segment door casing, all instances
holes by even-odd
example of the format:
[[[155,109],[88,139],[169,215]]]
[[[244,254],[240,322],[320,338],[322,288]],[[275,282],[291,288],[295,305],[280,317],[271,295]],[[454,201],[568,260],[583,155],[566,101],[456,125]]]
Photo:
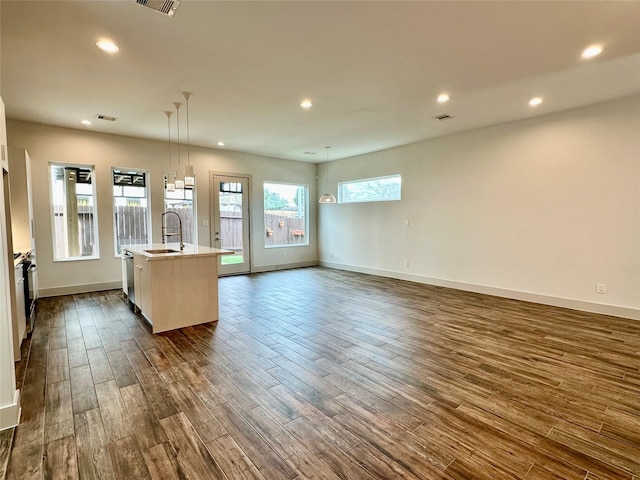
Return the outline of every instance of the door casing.
[[[243,215],[243,223],[247,230],[246,235],[246,243],[245,252],[247,252],[248,260],[247,265],[249,270],[235,271],[228,271],[234,269],[226,268],[221,263],[221,255],[219,262],[219,276],[235,275],[251,273],[253,269],[252,239],[253,237],[253,223],[251,218],[252,212],[251,192],[252,192],[252,174],[222,172],[218,171],[209,171],[210,191],[210,245],[215,248],[220,248],[215,241],[216,235],[217,217],[219,214],[217,200],[216,177],[232,178],[236,178],[247,181],[247,189],[246,193],[247,211],[246,220]]]

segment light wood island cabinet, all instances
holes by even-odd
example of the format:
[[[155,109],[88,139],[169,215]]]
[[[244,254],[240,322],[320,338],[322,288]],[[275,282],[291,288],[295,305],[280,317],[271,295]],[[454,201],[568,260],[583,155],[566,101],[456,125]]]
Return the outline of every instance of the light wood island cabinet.
[[[153,334],[179,328],[218,320],[218,256],[233,252],[202,246],[186,245],[184,250],[180,251],[178,244],[155,244],[151,245],[123,247],[133,255],[133,275],[135,298],[135,305],[151,325]],[[166,249],[173,250],[172,252],[158,252]]]

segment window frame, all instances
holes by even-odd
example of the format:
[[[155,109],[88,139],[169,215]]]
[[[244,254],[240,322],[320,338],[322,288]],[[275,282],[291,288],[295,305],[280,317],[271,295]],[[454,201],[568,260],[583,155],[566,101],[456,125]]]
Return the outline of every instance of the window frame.
[[[150,171],[145,169],[124,167],[111,167],[111,176],[110,180],[112,203],[112,212],[114,243],[115,258],[120,258],[122,254],[117,252],[118,241],[116,227],[116,208],[115,199],[116,197],[113,191],[113,175],[115,171],[132,172],[145,175],[145,187],[146,189],[145,198],[147,202],[147,221],[148,243],[152,243],[152,224],[151,189],[151,184]]]
[[[341,204],[369,203],[380,202],[402,201],[402,175],[398,173],[389,175],[374,177],[338,182],[338,203]],[[396,198],[380,198],[356,200],[344,200],[343,186],[347,185],[370,182],[372,181],[388,179],[392,179],[393,178],[399,178],[400,186],[399,196]]]
[[[263,212],[262,217],[264,226],[263,231],[267,228],[265,224],[266,209],[264,204],[266,190],[264,186],[268,184],[279,185],[286,185],[298,187],[303,187],[305,190],[304,223],[304,230],[305,234],[303,243],[280,244],[274,245],[266,245],[266,236],[265,239],[264,248],[267,249],[283,248],[298,247],[308,247],[310,244],[309,233],[309,213],[310,203],[309,199],[310,189],[308,184],[303,183],[276,181],[272,181],[264,180],[262,184],[263,188],[263,192],[262,196],[263,200]]]
[[[50,204],[50,213],[52,244],[52,262],[71,262],[75,261],[100,260],[99,232],[98,209],[98,197],[95,165],[61,162],[53,162],[48,163],[48,180]],[[85,169],[91,169],[91,180],[93,204],[93,212],[94,248],[93,255],[68,257],[57,257],[57,253],[56,227],[54,205],[54,198],[52,173],[54,167]]]

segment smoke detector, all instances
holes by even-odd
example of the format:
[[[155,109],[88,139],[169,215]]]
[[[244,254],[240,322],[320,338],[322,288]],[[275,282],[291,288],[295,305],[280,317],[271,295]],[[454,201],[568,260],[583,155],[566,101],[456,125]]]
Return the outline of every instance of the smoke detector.
[[[172,17],[175,13],[181,2],[180,0],[130,0],[136,3],[142,5],[151,9],[165,16]]]
[[[119,118],[111,116],[100,114],[96,114],[96,118],[100,120],[111,121],[109,122],[114,122]]]

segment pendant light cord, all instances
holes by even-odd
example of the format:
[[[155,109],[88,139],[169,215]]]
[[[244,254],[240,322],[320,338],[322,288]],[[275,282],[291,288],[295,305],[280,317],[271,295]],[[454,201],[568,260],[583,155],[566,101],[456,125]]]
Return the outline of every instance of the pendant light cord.
[[[328,191],[328,172],[329,154],[329,149],[332,147],[328,146],[325,146],[326,152],[326,161],[327,165],[326,170],[326,187]]]
[[[180,133],[179,113],[179,109],[182,104],[178,102],[174,103],[174,104],[176,108],[177,122],[177,169],[176,171],[179,176],[180,162]]]
[[[172,163],[171,152],[171,137],[170,118],[173,112],[169,111],[164,112],[167,117],[168,129],[168,133],[169,153],[169,166],[171,172]]]
[[[187,164],[190,165],[190,155],[189,148],[190,144],[189,125],[189,104],[188,97],[186,98],[187,114]]]
[[[190,165],[190,137],[189,116],[190,118],[189,111],[189,99],[192,94],[189,92],[183,92],[183,96],[184,96],[186,101],[187,117],[187,122],[186,120],[187,126],[187,165]]]

